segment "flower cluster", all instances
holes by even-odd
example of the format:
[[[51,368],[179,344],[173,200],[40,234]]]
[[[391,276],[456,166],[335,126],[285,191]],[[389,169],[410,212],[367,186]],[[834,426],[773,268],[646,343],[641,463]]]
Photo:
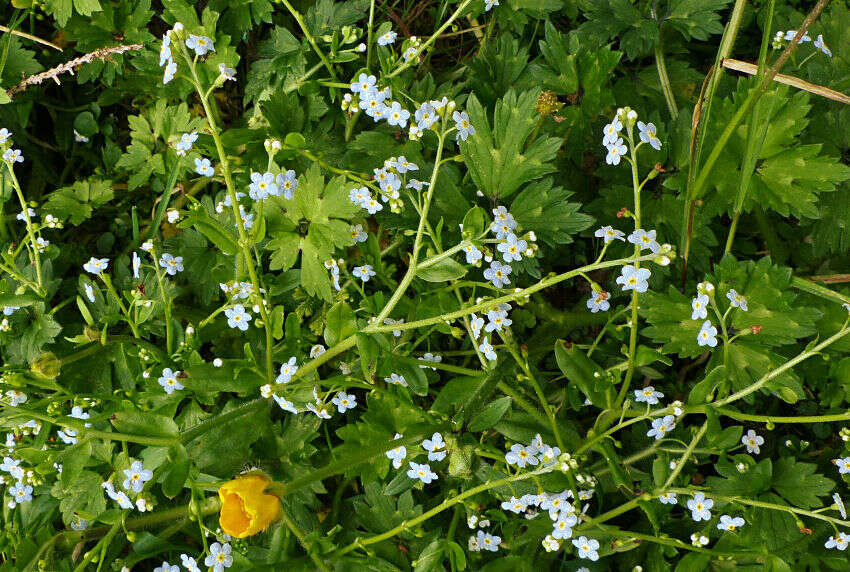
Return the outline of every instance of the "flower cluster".
[[[638,114],[630,108],[620,108],[612,121],[604,126],[602,144],[607,149],[606,164],[618,166],[624,156],[630,161],[627,155],[629,149],[622,136],[622,130],[626,128],[626,138],[635,153],[642,144],[647,144],[656,150],[660,150],[662,145],[657,133],[657,127],[652,123],[645,123],[637,120]],[[636,145],[633,136],[633,129],[636,125],[638,127],[640,143]]]
[[[777,31],[773,39],[773,45],[774,49],[780,49],[784,47],[784,43],[793,41],[797,34],[797,30],[780,31]],[[821,52],[828,57],[832,57],[832,53],[824,41],[822,34],[818,34],[813,43],[814,48]],[[812,42],[811,36],[808,33],[804,33],[797,43],[802,44],[808,42]]]
[[[232,548],[230,543],[215,542],[209,546],[209,552],[203,561],[203,565],[215,572],[222,572],[233,565]],[[195,558],[184,553],[180,555],[182,566],[189,572],[201,572],[198,562]],[[177,564],[173,565],[167,561],[163,561],[158,567],[154,568],[154,572],[180,572],[180,568]]]
[[[159,66],[164,68],[163,84],[167,84],[174,79],[177,71],[177,65],[174,59],[172,51],[172,34],[178,42],[182,39],[184,28],[183,23],[177,22],[172,29],[168,31],[163,35],[160,50],[160,55]],[[214,42],[211,38],[201,35],[189,34],[185,41],[186,47],[194,51],[197,57],[202,57],[211,51],[215,52]],[[219,68],[222,75],[226,79],[235,79],[235,72],[221,63]]]

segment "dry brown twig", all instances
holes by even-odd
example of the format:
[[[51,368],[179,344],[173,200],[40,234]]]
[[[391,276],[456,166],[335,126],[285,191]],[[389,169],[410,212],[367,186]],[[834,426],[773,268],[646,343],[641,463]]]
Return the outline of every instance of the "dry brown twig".
[[[0,32],[8,33],[17,36],[28,39],[41,44],[52,48],[58,51],[62,52],[63,50],[61,47],[53,43],[33,35],[22,32],[18,30],[11,29],[5,26],[0,25]]]
[[[106,60],[112,55],[121,54],[130,51],[141,50],[145,46],[142,44],[132,44],[130,45],[121,45],[108,48],[102,48],[81,56],[44,72],[27,77],[20,84],[7,90],[7,95],[11,98],[24,91],[30,86],[40,84],[47,79],[53,79],[58,85],[60,82],[58,76],[67,73],[74,75],[74,69],[84,64],[90,63],[96,60]]]
[[[841,103],[850,104],[850,96],[846,95],[842,93],[819,85],[808,82],[797,77],[778,73],[773,79],[777,82],[804,90]],[[728,58],[723,60],[723,67],[750,75],[756,75],[758,72],[758,66],[748,62]]]

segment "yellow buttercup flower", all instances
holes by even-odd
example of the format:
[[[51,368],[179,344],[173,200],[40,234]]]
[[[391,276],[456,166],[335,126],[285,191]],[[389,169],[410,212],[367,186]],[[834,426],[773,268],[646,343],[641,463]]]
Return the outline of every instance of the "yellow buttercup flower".
[[[218,491],[221,502],[220,525],[224,532],[235,538],[242,538],[256,534],[264,530],[278,517],[280,510],[280,502],[278,497],[265,491],[272,483],[268,478],[260,474],[251,474],[238,477],[222,485]]]

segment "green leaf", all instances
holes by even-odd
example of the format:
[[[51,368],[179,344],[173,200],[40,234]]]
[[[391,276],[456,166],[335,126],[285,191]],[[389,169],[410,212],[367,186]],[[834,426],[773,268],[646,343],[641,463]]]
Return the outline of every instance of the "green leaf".
[[[688,397],[688,405],[697,405],[713,401],[715,391],[722,382],[726,378],[727,374],[725,366],[719,365],[710,371],[703,380],[697,383],[691,390]]]
[[[485,375],[473,377],[455,377],[449,380],[441,389],[434,401],[431,410],[439,414],[450,415],[455,423],[462,423],[473,416],[482,407],[484,402],[492,395],[498,382],[498,375]]]
[[[324,340],[329,347],[333,346],[347,338],[357,333],[357,326],[354,312],[348,304],[344,302],[338,302],[327,312],[324,333]]]
[[[348,199],[348,192],[352,186],[342,177],[335,177],[326,183],[318,166],[315,162],[299,179],[299,184],[292,201],[275,196],[269,199],[270,208],[266,211],[268,234],[271,238],[266,248],[273,251],[271,263],[273,269],[287,269],[295,263],[299,248],[301,252],[301,284],[308,294],[330,301],[332,292],[329,274],[323,263],[331,257],[337,248],[351,246],[354,242],[350,229],[350,219],[357,215],[359,208]]]
[[[525,183],[539,178],[556,170],[551,162],[561,145],[561,139],[541,135],[526,146],[527,141],[538,122],[540,116],[535,110],[539,91],[528,91],[519,95],[509,90],[504,98],[496,102],[492,128],[484,108],[474,95],[470,96],[467,107],[471,123],[477,133],[459,144],[473,182],[486,195],[494,199],[503,199],[512,195]]]
[[[467,267],[451,258],[444,258],[436,263],[421,269],[417,270],[416,276],[428,282],[437,283],[442,283],[461,278],[468,272]]]
[[[111,423],[118,432],[146,436],[169,437],[175,437],[179,434],[177,425],[171,417],[159,414],[134,410],[116,411],[110,418]]]
[[[291,232],[280,232],[271,240],[265,246],[266,250],[272,251],[269,265],[272,270],[287,270],[293,266],[297,260],[300,248],[301,238],[297,233]]]
[[[716,286],[715,298],[723,313],[728,306],[727,292],[733,288],[747,299],[749,311],[733,310],[730,315],[731,326],[740,331],[750,330],[751,326],[761,326],[760,333],[741,338],[731,345],[732,350],[745,344],[753,348],[791,344],[816,332],[815,323],[822,315],[817,309],[796,303],[797,293],[791,289],[791,272],[789,268],[774,265],[768,256],[756,261],[738,261],[728,253],[706,278]],[[664,344],[661,351],[666,354],[675,353],[683,357],[696,357],[710,348],[697,346],[697,334],[704,320],[692,320],[691,298],[670,285],[665,295],[650,291],[643,295],[646,303],[641,305],[641,310],[651,326],[642,331],[656,342]],[[718,319],[710,310],[708,318],[716,327]],[[742,355],[741,365],[747,366]],[[749,353],[745,348],[741,353]]]
[[[380,352],[380,345],[375,339],[377,336],[357,333],[357,346],[362,370],[364,377],[368,380],[374,380]]]
[[[794,506],[809,509],[824,506],[819,497],[827,496],[835,486],[835,482],[815,472],[817,468],[816,464],[798,462],[792,457],[782,457],[775,464],[772,486],[782,497]]]
[[[46,201],[43,208],[48,212],[62,219],[67,219],[72,224],[77,226],[92,216],[93,210],[107,203],[113,199],[112,181],[90,178],[85,180],[76,181],[71,186],[62,188],[47,195]]]
[[[553,187],[553,179],[547,179],[529,184],[513,201],[509,210],[522,229],[533,231],[540,240],[552,246],[573,243],[572,235],[588,228],[594,221],[593,217],[579,212],[581,204],[567,201],[574,194],[559,187]]]
[[[789,95],[789,87],[781,86],[764,94],[755,113],[748,120],[768,125],[757,160],[755,175],[751,180],[751,186],[743,205],[743,212],[748,212],[757,207],[771,209],[784,216],[815,219],[819,217],[818,201],[821,193],[834,191],[839,184],[850,179],[850,167],[842,163],[840,158],[823,154],[821,144],[801,144],[800,138],[809,124],[808,115],[812,107],[809,94],[802,91]],[[723,150],[713,171],[724,175],[712,177],[710,184],[718,194],[706,196],[705,212],[712,214],[732,213],[740,179],[740,159],[746,148],[747,123],[741,123]],[[729,120],[753,88],[755,80],[741,78],[732,97],[722,101],[713,115],[720,126]]]
[[[607,376],[606,371],[588,357],[584,351],[572,345],[568,347],[563,340],[557,340],[554,347],[555,355],[558,366],[566,378],[567,382],[578,387],[585,396],[597,407],[603,408],[607,407],[609,396],[605,390],[607,386]]]
[[[579,81],[576,63],[576,54],[570,52],[568,36],[560,33],[548,18],[545,25],[545,39],[539,42],[540,51],[549,67],[544,69],[543,86],[547,89],[559,94],[571,94],[577,92],[579,87]]]
[[[665,22],[681,33],[685,40],[695,39],[703,41],[708,40],[710,35],[723,33],[723,27],[720,12],[727,6],[730,0],[671,0]]]
[[[503,397],[493,401],[488,404],[476,415],[469,421],[468,428],[469,431],[478,432],[486,430],[498,423],[509,409],[513,399],[509,397]]]
[[[84,16],[90,16],[92,13],[97,12],[102,10],[99,0],[74,0],[74,7],[78,13]]]
[[[64,450],[59,456],[59,461],[62,465],[61,482],[62,486],[67,489],[71,486],[75,479],[79,477],[85,466],[92,454],[92,444],[90,440],[86,440]]]
[[[770,459],[763,459],[755,465],[750,467],[744,472],[740,472],[736,466],[736,458],[727,458],[721,457],[716,463],[715,468],[724,477],[707,477],[707,483],[711,490],[722,495],[751,497],[767,490],[770,486],[772,471],[772,463]],[[751,464],[753,459],[749,458]]]
[[[218,425],[186,444],[190,460],[203,472],[222,478],[230,478],[240,470],[252,455],[251,447],[262,435],[270,423],[268,410],[264,407],[248,414],[239,416]],[[231,400],[221,410],[220,414],[225,414],[239,406],[238,400]]]
[[[628,0],[582,0],[580,3],[583,14],[587,20],[578,29],[578,34],[582,41],[594,47],[601,47],[614,38],[619,39],[619,48],[624,51],[629,59],[634,59],[651,51],[659,35],[657,22],[648,18],[634,5]]]
[[[76,513],[91,515],[99,515],[106,507],[105,497],[101,486],[103,479],[100,475],[94,472],[84,470],[78,474],[74,480],[69,483],[67,487],[62,486],[61,480],[56,481],[51,490],[51,495],[60,500],[59,508],[66,522],[76,522]]]
[[[252,370],[228,360],[218,367],[211,363],[204,363],[184,366],[187,377],[180,381],[187,389],[201,393],[210,393],[229,392],[247,393],[254,392],[266,381]]]
[[[167,469],[162,484],[163,494],[169,498],[173,499],[179,494],[183,487],[189,474],[190,465],[188,453],[182,444],[178,443],[168,448],[168,460]]]
[[[462,225],[462,235],[464,239],[469,240],[477,238],[485,232],[488,224],[486,213],[482,207],[474,206],[468,210],[464,217]]]
[[[178,228],[184,228],[193,227],[224,253],[230,255],[235,255],[240,251],[236,235],[219,222],[211,217],[202,209],[198,209],[189,212],[185,218],[178,224]]]

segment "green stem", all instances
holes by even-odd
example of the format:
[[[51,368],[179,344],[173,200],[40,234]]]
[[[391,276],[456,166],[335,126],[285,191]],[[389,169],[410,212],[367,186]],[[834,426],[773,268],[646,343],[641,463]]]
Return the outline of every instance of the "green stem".
[[[727,502],[786,512],[792,514],[804,516],[827,522],[844,526],[850,526],[850,521],[831,517],[812,511],[796,508],[792,506],[783,505],[734,496],[730,496],[712,493],[710,495],[713,499],[720,500]],[[695,492],[690,489],[682,488],[672,488],[668,491],[683,494],[691,495]]]
[[[305,541],[307,536],[301,531],[297,524],[290,518],[285,509],[284,506],[281,511],[282,519],[284,523],[297,539],[319,570],[327,572],[331,570],[321,559],[308,545]]]
[[[798,29],[794,40],[792,40],[768,72],[764,75],[756,88],[751,91],[747,98],[727,124],[714,146],[707,160],[700,170],[690,195],[691,199],[698,199],[701,195],[716,162],[731,136],[735,131],[742,120],[747,117],[754,104],[758,101],[794,51],[798,45],[796,40],[804,35],[810,26],[819,15],[829,0],[819,0],[817,4],[811,11]]]
[[[373,333],[412,329],[423,327],[472,314],[494,306],[527,297],[537,292],[584,273],[600,269],[623,265],[640,261],[653,259],[656,255],[652,254],[638,257],[633,257],[595,263],[566,272],[562,274],[546,278],[536,284],[516,292],[438,316],[405,323],[389,325],[383,325],[377,321],[367,326],[360,331],[363,333]]]
[[[716,403],[716,405],[723,406],[743,398],[761,389],[766,383],[810,357],[818,354],[825,348],[850,333],[850,329],[846,324],[840,331],[808,350],[804,351],[775,369],[762,376],[758,381],[743,389]]]
[[[185,518],[191,514],[190,505],[186,505],[132,519],[128,519],[125,523],[126,530],[131,531],[145,529],[161,524]],[[111,530],[112,526],[101,526],[79,531],[67,531],[59,533],[57,540],[64,548],[72,547],[78,543],[103,537]],[[201,502],[198,508],[200,517],[218,512],[221,506],[218,496],[208,498]]]
[[[682,456],[671,473],[666,480],[663,486],[665,489],[670,486],[681,472],[690,457],[693,453],[697,445],[706,433],[708,426],[707,420],[701,427],[693,438]]]
[[[36,239],[31,218],[29,214],[29,208],[23,194],[22,190],[11,163],[5,162],[11,178],[12,184],[15,190],[23,212],[26,224],[28,237],[30,242],[30,253],[34,264],[36,268],[37,282],[41,295],[44,295],[42,271],[40,261],[40,255],[36,243]]]
[[[710,118],[713,101],[722,73],[722,61],[730,55],[739,30],[747,0],[736,0],[730,19],[725,28],[714,63],[706,79],[707,83],[705,91],[701,96],[694,113],[699,115],[691,134],[692,142],[690,149],[682,228],[681,249],[683,256],[683,281],[686,275],[689,256],[695,200],[691,192],[701,161],[703,145],[705,141],[707,123]]]
[[[265,357],[267,380],[272,381],[274,377],[272,325],[263,298],[261,284],[253,260],[250,247],[251,241],[244,227],[228,158],[221,139],[218,126],[208,100],[205,96],[193,61],[183,47],[184,56],[190,68],[194,80],[194,84],[201,101],[220,161],[239,237],[239,243],[243,261],[246,267],[256,295],[260,300],[259,306],[265,332],[266,342],[266,353]]]
[[[616,400],[614,409],[619,409],[626,399],[634,374],[636,366],[636,355],[637,347],[639,295],[633,288],[632,292],[628,368]],[[633,134],[633,128],[629,122],[628,133],[629,145],[630,149],[634,200],[634,220],[636,229],[641,228],[641,205],[640,196],[641,186],[639,179],[637,156],[637,149],[634,143]],[[634,254],[635,258],[639,257],[642,247],[637,243],[634,248]],[[633,266],[639,269],[641,263],[637,260]]]
[[[418,63],[420,54],[428,48],[460,15],[473,0],[464,0],[447,20],[426,41],[422,43],[411,58],[400,65],[392,72],[385,77],[390,79],[398,75],[415,63]]]
[[[433,171],[425,198],[419,222],[409,260],[409,267],[403,278],[387,303],[374,321],[373,325],[381,326],[384,320],[399,302],[418,271],[418,259],[420,250],[422,246],[422,239],[440,168],[445,138],[445,131],[439,136]],[[398,327],[407,324],[398,324],[389,327],[390,331],[394,329],[402,329]],[[370,328],[367,327],[364,332]]]
[[[656,65],[662,90],[669,111],[673,120],[676,120],[679,112],[672,89],[671,83],[667,71],[661,38],[661,34],[659,29],[659,38],[656,43],[654,52],[655,56]]]
[[[155,249],[152,247],[150,252],[153,259],[153,264],[157,279],[160,295],[163,305],[166,330],[166,352],[168,356],[173,355],[174,349],[173,338],[172,315],[171,299],[166,296],[165,283],[162,270],[159,265]]]
[[[330,74],[335,81],[340,81],[332,65],[319,47],[314,38],[307,28],[301,15],[290,3],[288,0],[281,0],[300,27],[305,37],[311,45]]]
[[[373,28],[375,5],[375,0],[370,0],[370,7],[368,24],[367,41],[367,54],[366,67],[367,71],[371,71],[371,62],[373,39]]]
[[[493,488],[532,478],[549,471],[549,469],[540,469],[519,474],[482,484],[467,490],[453,497],[447,499],[435,507],[414,518],[407,521],[383,533],[363,539],[359,538],[350,544],[331,553],[331,557],[340,557],[354,550],[389,539],[425,521],[470,497]]]

